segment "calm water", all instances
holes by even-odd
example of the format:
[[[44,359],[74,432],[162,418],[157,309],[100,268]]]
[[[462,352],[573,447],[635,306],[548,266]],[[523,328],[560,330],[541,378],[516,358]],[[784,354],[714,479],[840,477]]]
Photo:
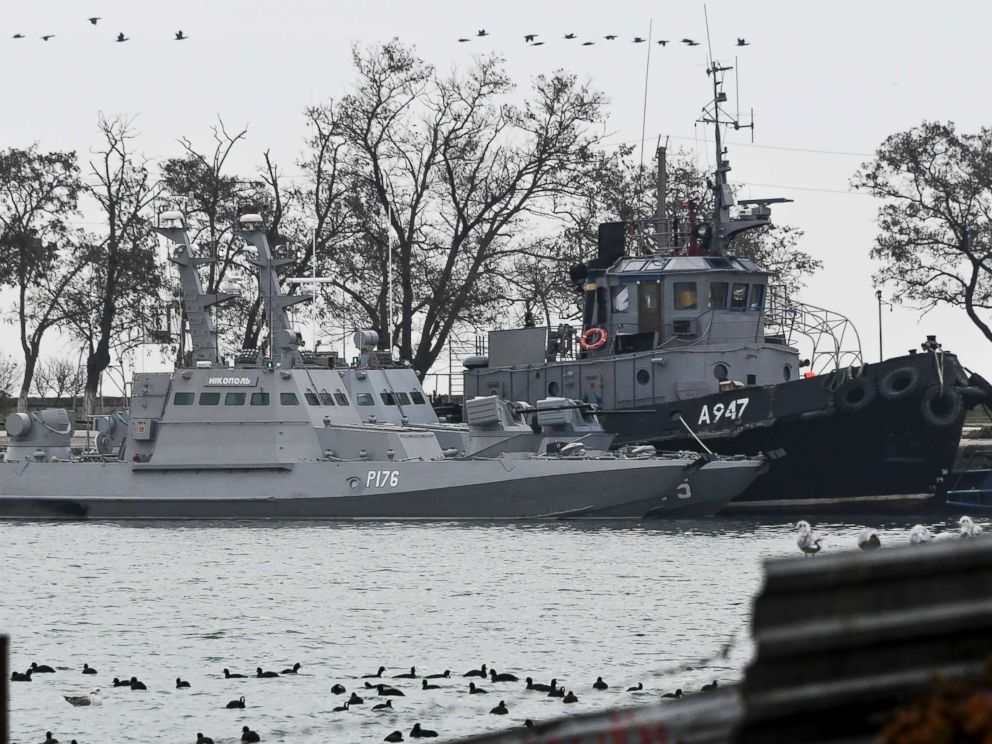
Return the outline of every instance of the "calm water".
[[[12,684],[12,741],[41,742],[47,729],[63,742],[194,742],[199,730],[219,741],[237,742],[244,724],[260,732],[264,742],[378,742],[394,728],[408,732],[414,721],[441,732],[441,741],[570,712],[656,699],[660,691],[738,680],[751,654],[748,625],[752,599],[759,587],[763,558],[797,555],[791,525],[709,520],[655,525],[339,523],[293,525],[188,523],[161,525],[0,523],[3,576],[0,629],[11,636],[11,665],[22,670],[33,661],[54,665],[58,673]],[[346,698],[329,693],[334,682],[361,689],[359,677],[383,664],[391,677],[415,665],[419,674],[453,670],[441,691],[421,692],[418,681],[398,680],[408,696],[394,699],[395,713],[372,713],[370,702],[345,714],[330,712]],[[462,673],[483,663],[546,683],[555,676],[580,697],[577,706],[523,691],[523,684],[484,684],[491,694],[469,696]],[[828,536],[827,551],[850,548],[862,524],[817,524],[817,532]],[[222,668],[249,674],[258,666],[278,671],[298,661],[304,665],[296,678],[223,680]],[[671,675],[665,671],[712,654],[735,633],[738,640],[727,659]],[[103,687],[103,706],[74,709],[61,697]],[[111,678],[135,676],[149,685],[147,693],[111,688]],[[881,525],[883,543],[906,541],[909,524]],[[247,710],[224,710],[225,702],[244,694]],[[594,693],[590,686],[599,674],[612,686],[608,692]],[[503,698],[511,712],[502,718],[487,713]],[[95,677],[79,674],[84,661],[100,671]],[[177,675],[192,682],[191,690],[175,690]],[[635,695],[622,690],[641,681],[646,691]]]

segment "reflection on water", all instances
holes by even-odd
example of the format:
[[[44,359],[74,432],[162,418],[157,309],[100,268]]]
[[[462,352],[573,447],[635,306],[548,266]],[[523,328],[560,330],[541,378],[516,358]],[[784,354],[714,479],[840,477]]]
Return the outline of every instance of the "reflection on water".
[[[266,742],[378,742],[393,729],[408,731],[415,721],[440,732],[443,740],[569,713],[657,699],[658,693],[678,687],[694,690],[716,678],[723,684],[738,679],[751,654],[748,621],[764,558],[797,555],[792,524],[713,520],[648,523],[212,523],[86,524],[0,523],[4,581],[0,631],[11,634],[11,663],[22,670],[33,661],[54,665],[59,672],[12,685],[12,736],[14,742],[41,742],[47,729],[64,742],[194,741],[199,730],[219,741],[238,741],[243,724],[259,731]],[[390,677],[416,666],[418,674],[453,671],[441,690],[421,691],[419,680],[397,680],[407,695],[393,700],[394,712],[372,713],[370,702],[347,713],[330,712],[345,699],[329,692],[335,681],[355,690],[381,663]],[[523,689],[523,683],[484,683],[490,695],[469,695],[462,673],[483,664],[547,683],[554,676],[581,701],[572,707]],[[820,524],[814,526],[826,539],[826,551],[852,548],[862,524]],[[258,667],[280,670],[298,661],[303,665],[297,678],[223,680],[222,669],[248,674]],[[74,709],[61,698],[104,687],[103,706]],[[884,544],[907,541],[909,524],[876,524]],[[728,658],[699,667],[694,660],[713,654],[734,634],[737,640]],[[109,689],[114,676],[144,680],[148,692]],[[244,694],[246,710],[224,710],[224,703]],[[509,716],[488,715],[501,698],[507,701]],[[601,675],[612,687],[597,693],[590,686]],[[100,670],[97,676],[80,675],[84,661]],[[192,682],[191,690],[175,690],[176,676]],[[666,670],[687,665],[697,668],[666,675]],[[641,694],[623,691],[643,681]]]

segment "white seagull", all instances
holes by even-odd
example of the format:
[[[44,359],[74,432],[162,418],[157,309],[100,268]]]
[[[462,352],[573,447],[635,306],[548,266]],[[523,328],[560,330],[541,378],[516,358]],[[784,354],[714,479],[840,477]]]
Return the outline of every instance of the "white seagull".
[[[97,706],[101,705],[100,695],[100,688],[91,691],[88,695],[74,696],[64,696],[65,700],[74,706]]]
[[[880,537],[875,529],[865,529],[858,535],[857,542],[858,547],[864,551],[874,551],[881,547]]]
[[[798,532],[796,539],[796,544],[803,553],[808,556],[813,556],[822,549],[820,544],[823,538],[814,538],[811,527],[807,521],[803,520],[797,523]]]
[[[910,543],[914,545],[918,545],[931,542],[934,538],[930,530],[922,524],[916,524],[911,530],[909,535]]]
[[[967,516],[963,516],[958,520],[960,535],[964,538],[968,538],[977,537],[982,531],[981,527],[975,524],[971,518]]]

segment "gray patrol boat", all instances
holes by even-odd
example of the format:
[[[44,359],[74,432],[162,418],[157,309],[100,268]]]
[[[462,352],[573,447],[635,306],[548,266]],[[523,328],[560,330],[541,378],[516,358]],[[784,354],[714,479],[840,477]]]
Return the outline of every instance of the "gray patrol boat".
[[[302,336],[291,326],[287,308],[312,296],[282,294],[275,269],[287,261],[273,257],[260,216],[243,215],[238,232],[255,250],[259,288],[269,326],[270,352],[244,351],[223,364],[209,308],[236,295],[204,293],[197,267],[206,260],[196,256],[180,212],[161,214],[158,230],[175,245],[170,257],[179,270],[191,344],[191,364],[168,373],[135,373],[129,411],[98,418],[96,448],[76,456],[69,447],[75,424],[71,413],[61,409],[11,414],[6,421],[10,443],[0,468],[0,518],[89,519],[301,519],[380,518],[445,519],[638,517],[668,513],[713,514],[767,468],[763,458],[709,458],[690,453],[659,455],[635,447],[613,453],[594,416],[566,400],[541,401],[530,417],[494,396],[475,400],[475,420],[466,428],[440,426],[411,368],[338,367],[336,356],[302,352]]]

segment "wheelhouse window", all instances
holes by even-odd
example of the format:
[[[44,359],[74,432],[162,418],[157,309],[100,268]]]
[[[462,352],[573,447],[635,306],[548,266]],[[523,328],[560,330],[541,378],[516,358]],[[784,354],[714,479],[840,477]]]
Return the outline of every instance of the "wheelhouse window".
[[[724,309],[727,305],[727,298],[730,285],[726,282],[710,282],[709,305],[709,309]]]
[[[629,308],[629,290],[627,286],[622,286],[612,288],[613,297],[612,300],[613,311],[618,313],[623,312],[627,312]]]
[[[396,392],[395,397],[399,405],[410,405],[410,399],[406,392]]]
[[[227,392],[224,401],[225,406],[240,406],[245,404],[246,398],[246,394],[242,392]]]
[[[391,392],[384,391],[380,393],[381,400],[386,405],[396,406],[396,400]]]
[[[309,390],[306,390],[304,395],[308,405],[313,406],[318,406],[320,403],[317,394]]]
[[[373,396],[369,393],[358,393],[356,396],[357,405],[362,406],[371,406],[375,405]]]
[[[418,391],[412,391],[410,394],[414,404],[418,405],[422,405],[426,403],[424,396]]]
[[[333,396],[329,393],[325,391],[320,391],[319,396],[320,401],[322,405],[329,406],[334,406],[335,404]]]
[[[194,404],[194,393],[190,392],[178,392],[174,394],[173,404],[177,406],[190,405]]]
[[[280,404],[286,406],[294,406],[299,405],[298,397],[295,393],[291,392],[281,392],[280,395]]]
[[[731,309],[746,309],[747,305],[748,291],[748,285],[735,283],[733,286],[731,296]]]
[[[201,392],[199,399],[199,404],[206,406],[217,406],[220,402],[220,392]]]
[[[267,392],[256,392],[251,394],[250,403],[251,406],[268,406],[270,403],[270,394]]]
[[[348,406],[350,405],[349,401],[347,397],[344,393],[339,392],[335,392],[334,397],[338,404],[342,406]]]
[[[697,287],[696,282],[675,282],[673,286],[674,292],[674,302],[675,310],[693,310],[697,308]]]
[[[765,285],[757,284],[753,284],[751,287],[749,309],[754,310],[761,310],[763,307],[765,292]]]

